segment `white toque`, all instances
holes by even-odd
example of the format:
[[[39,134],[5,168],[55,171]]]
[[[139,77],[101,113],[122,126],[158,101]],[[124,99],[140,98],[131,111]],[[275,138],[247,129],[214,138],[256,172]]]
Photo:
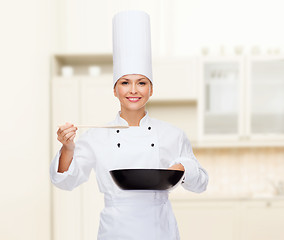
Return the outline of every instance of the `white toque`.
[[[150,20],[150,16],[146,12],[138,10],[125,10],[115,14],[112,21],[113,27],[113,87],[118,79],[127,74],[140,74],[146,76],[153,84],[152,73],[151,41]]]

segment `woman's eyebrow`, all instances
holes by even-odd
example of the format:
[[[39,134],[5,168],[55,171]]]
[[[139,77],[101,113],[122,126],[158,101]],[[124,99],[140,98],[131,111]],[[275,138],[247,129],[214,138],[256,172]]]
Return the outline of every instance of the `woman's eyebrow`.
[[[146,79],[144,77],[142,78],[136,80],[139,80]],[[122,79],[129,80],[131,79],[123,78],[125,77],[121,78]]]

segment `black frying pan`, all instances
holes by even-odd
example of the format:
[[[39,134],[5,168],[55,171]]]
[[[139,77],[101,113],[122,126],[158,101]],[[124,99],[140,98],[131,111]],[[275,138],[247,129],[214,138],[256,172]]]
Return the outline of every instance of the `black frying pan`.
[[[126,190],[166,190],[171,188],[177,184],[181,179],[185,171],[165,169],[118,169],[116,170],[111,170],[110,173],[114,181],[121,189]]]

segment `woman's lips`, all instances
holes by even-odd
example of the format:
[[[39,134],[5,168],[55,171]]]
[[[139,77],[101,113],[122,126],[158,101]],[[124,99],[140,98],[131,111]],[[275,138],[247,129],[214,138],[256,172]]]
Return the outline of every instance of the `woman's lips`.
[[[137,102],[142,98],[140,97],[127,97],[127,99],[131,102]]]

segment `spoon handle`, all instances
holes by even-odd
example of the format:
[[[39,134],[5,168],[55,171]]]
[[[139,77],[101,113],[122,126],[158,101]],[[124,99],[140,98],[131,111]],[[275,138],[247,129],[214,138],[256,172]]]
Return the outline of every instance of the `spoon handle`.
[[[81,128],[129,128],[129,126],[125,125],[75,125],[76,127]]]
[[[129,128],[129,126],[125,125],[73,125],[79,128]],[[58,127],[60,127],[59,125]]]

